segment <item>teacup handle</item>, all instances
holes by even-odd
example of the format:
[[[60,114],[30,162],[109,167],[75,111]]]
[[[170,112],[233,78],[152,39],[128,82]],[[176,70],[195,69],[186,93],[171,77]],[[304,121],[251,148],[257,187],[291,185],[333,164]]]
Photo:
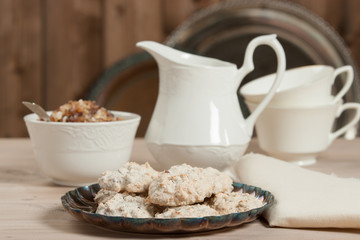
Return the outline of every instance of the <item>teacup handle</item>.
[[[353,81],[354,75],[353,68],[349,65],[341,67],[340,67],[335,70],[333,76],[333,83],[334,83],[338,75],[344,73],[348,74],[346,76],[345,83],[342,88],[337,94],[334,98],[333,103],[336,103],[347,93],[351,86]]]
[[[271,34],[257,37],[252,40],[248,45],[245,52],[244,62],[242,67],[238,71],[238,75],[239,79],[243,79],[248,73],[254,70],[253,55],[256,48],[260,45],[268,45],[273,49],[276,54],[277,58],[277,67],[276,78],[269,92],[268,93],[252,113],[245,119],[247,132],[249,136],[252,136],[253,131],[256,119],[258,118],[260,114],[265,108],[269,103],[275,94],[280,84],[286,69],[286,62],[285,53],[283,48],[277,38],[276,34]]]
[[[351,121],[350,121],[345,125],[336,131],[330,134],[329,139],[330,140],[329,143],[330,143],[340,136],[340,135],[345,133],[346,131],[352,127],[359,121],[360,117],[360,104],[358,103],[345,103],[338,108],[336,116],[338,118],[341,116],[344,111],[353,109],[354,111],[355,109],[355,113]]]

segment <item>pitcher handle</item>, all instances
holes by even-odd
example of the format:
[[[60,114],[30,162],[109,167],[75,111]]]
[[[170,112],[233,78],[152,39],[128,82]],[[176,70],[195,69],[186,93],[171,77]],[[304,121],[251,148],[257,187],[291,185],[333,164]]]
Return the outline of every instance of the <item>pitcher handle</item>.
[[[260,45],[268,45],[273,49],[276,54],[277,58],[277,67],[276,78],[269,92],[253,112],[245,119],[247,131],[249,136],[252,136],[253,131],[256,119],[258,118],[260,114],[265,108],[269,103],[275,94],[279,86],[284,74],[286,69],[286,65],[285,52],[277,38],[276,34],[271,34],[257,37],[252,40],[248,45],[245,52],[244,63],[242,67],[238,70],[240,79],[243,79],[245,75],[254,70],[253,55],[256,48]]]
[[[354,75],[353,69],[351,66],[347,65],[346,66],[340,67],[335,70],[333,76],[333,82],[336,80],[337,76],[343,73],[346,73],[346,76],[345,83],[342,88],[334,98],[333,103],[336,103],[347,93],[351,86],[353,81]]]
[[[342,127],[336,131],[330,134],[329,139],[329,144],[337,138],[342,134],[343,134],[349,129],[352,127],[359,121],[360,117],[360,104],[358,103],[345,103],[338,108],[336,116],[338,119],[344,111],[352,109],[355,110],[355,114],[354,114],[352,119],[346,124]]]

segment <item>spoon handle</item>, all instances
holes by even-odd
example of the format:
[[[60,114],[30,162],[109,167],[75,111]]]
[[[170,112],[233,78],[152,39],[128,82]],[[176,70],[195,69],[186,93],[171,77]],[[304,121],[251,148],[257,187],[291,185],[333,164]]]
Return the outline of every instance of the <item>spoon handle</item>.
[[[50,122],[50,118],[46,112],[40,105],[36,104],[37,103],[23,101],[22,103],[33,112],[37,114],[40,118],[48,122],[49,120]]]

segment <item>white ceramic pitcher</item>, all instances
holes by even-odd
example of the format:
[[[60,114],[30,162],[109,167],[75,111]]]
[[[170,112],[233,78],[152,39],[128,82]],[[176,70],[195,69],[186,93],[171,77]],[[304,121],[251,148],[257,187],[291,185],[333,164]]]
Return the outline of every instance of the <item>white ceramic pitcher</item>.
[[[234,64],[211,58],[199,56],[183,52],[152,41],[137,42],[137,46],[146,50],[154,57],[158,65],[160,78],[159,93],[153,114],[146,133],[145,138],[149,149],[161,167],[165,169],[176,164],[187,163],[193,166],[206,167],[210,166],[221,170],[225,170],[234,164],[244,153],[251,139],[256,119],[270,101],[279,85],[285,70],[286,63],[284,50],[274,35],[264,35],[253,39],[248,45],[246,49],[243,66],[239,69]],[[254,69],[253,56],[255,48],[260,45],[267,45],[273,48],[277,57],[277,76],[268,94],[248,118],[244,119],[239,105],[237,90],[244,76]]]

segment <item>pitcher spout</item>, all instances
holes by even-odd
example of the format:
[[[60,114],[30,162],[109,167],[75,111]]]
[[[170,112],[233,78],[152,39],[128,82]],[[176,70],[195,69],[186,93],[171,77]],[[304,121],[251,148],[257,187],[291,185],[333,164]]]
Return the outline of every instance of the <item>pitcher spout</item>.
[[[170,63],[174,64],[178,66],[195,67],[195,68],[199,67],[216,68],[231,68],[236,71],[236,65],[232,63],[227,62],[212,58],[196,55],[189,53],[184,52],[153,41],[141,41],[136,44],[136,46],[141,48],[145,50],[151,54],[155,59],[160,66],[164,64]]]
[[[136,42],[136,46],[141,48],[151,54],[158,63],[164,63],[162,62],[167,61],[174,62],[180,64],[183,56],[181,55],[187,54],[159,43],[152,41],[142,41],[137,43]]]

